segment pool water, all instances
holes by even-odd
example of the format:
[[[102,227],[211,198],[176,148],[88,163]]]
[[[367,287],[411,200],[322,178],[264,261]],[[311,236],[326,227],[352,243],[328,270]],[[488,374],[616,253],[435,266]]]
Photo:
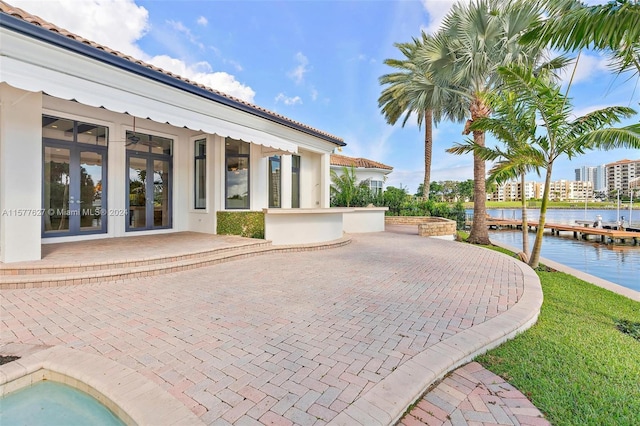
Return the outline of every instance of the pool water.
[[[27,425],[31,426],[46,425],[83,426],[90,425],[121,426],[125,424],[106,407],[90,395],[64,384],[48,381],[43,381],[11,393],[0,399],[0,424],[5,425],[13,425],[18,426]]]

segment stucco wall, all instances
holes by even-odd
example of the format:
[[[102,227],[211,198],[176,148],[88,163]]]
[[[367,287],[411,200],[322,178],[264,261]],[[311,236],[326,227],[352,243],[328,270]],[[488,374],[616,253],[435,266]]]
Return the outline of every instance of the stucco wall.
[[[343,220],[344,232],[349,233],[383,232],[385,229],[385,213],[388,209],[388,207],[366,207],[362,208],[353,208],[353,212],[345,212]]]

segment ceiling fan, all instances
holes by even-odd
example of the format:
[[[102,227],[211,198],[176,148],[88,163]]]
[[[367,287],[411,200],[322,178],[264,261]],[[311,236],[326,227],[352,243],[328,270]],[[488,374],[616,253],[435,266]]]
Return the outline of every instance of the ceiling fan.
[[[141,139],[137,136],[136,137],[135,122],[136,119],[134,115],[133,118],[133,129],[132,134],[128,137],[127,138],[127,143],[124,145],[127,146],[135,145],[140,142]]]

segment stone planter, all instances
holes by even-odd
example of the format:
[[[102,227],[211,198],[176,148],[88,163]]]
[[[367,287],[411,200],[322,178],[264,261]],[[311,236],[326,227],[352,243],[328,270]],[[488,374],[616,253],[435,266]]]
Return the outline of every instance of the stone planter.
[[[425,217],[403,216],[387,216],[385,219],[385,223],[391,225],[418,225],[418,232],[419,236],[440,238],[454,241],[456,233],[456,222],[445,218],[437,217]]]

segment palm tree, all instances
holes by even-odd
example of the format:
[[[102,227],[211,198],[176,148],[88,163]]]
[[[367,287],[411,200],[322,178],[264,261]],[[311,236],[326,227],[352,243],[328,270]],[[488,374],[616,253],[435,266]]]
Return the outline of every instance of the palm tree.
[[[493,112],[492,117],[478,118],[471,126],[471,130],[479,130],[491,132],[504,145],[504,149],[499,146],[494,148],[486,147],[478,149],[473,140],[469,139],[463,144],[456,144],[446,152],[459,155],[477,151],[478,156],[484,161],[497,161],[489,172],[488,184],[500,184],[520,177],[521,190],[522,230],[522,250],[526,258],[529,259],[529,252],[527,210],[525,192],[525,178],[527,172],[535,171],[540,175],[540,169],[544,164],[539,152],[531,147],[535,143],[537,130],[535,109],[528,105],[519,105],[515,93],[503,91],[492,97],[490,102]]]
[[[334,169],[330,171],[331,182],[330,193],[332,206],[339,207],[350,207],[355,203],[362,202],[364,198],[371,198],[366,196],[370,195],[370,190],[368,181],[362,181],[358,182],[354,166],[343,166],[341,173],[337,173]]]
[[[431,175],[432,152],[433,146],[433,124],[441,121],[444,115],[450,121],[463,121],[465,110],[463,100],[450,91],[444,91],[433,84],[428,68],[418,65],[415,60],[415,53],[422,45],[428,41],[429,36],[422,32],[422,39],[414,39],[409,43],[399,43],[395,44],[405,58],[401,59],[388,59],[383,62],[399,71],[380,76],[379,83],[386,86],[379,97],[378,103],[387,122],[394,126],[404,113],[403,128],[411,116],[415,115],[419,128],[424,123],[425,127],[424,142],[424,162],[425,170],[423,184],[423,196],[428,198]]]
[[[612,56],[612,64],[615,71],[621,72],[633,69],[640,74],[640,0],[615,0],[602,5],[587,6],[576,0],[544,0],[544,4],[549,16],[546,20],[539,22],[522,38],[521,42],[545,45],[549,43],[554,47],[571,51],[586,48],[592,48],[611,51]]]
[[[609,127],[636,114],[633,109],[625,107],[610,107],[598,110],[572,120],[572,107],[567,95],[561,93],[561,87],[556,83],[536,75],[531,68],[515,65],[507,67],[501,67],[499,71],[503,81],[502,89],[514,93],[518,104],[535,109],[545,133],[535,138],[535,142],[529,147],[538,152],[534,155],[543,162],[542,168],[546,170],[543,197],[541,202],[539,223],[529,263],[532,268],[538,267],[550,188],[553,165],[555,160],[563,155],[569,158],[582,154],[587,150],[598,149],[606,150],[616,148],[640,148],[640,123],[618,128]],[[485,148],[478,146],[480,151]]]
[[[488,117],[491,111],[486,101],[488,95],[499,87],[501,78],[498,72],[499,67],[510,63],[533,64],[540,58],[542,51],[540,47],[532,44],[520,44],[519,39],[526,30],[540,19],[540,12],[535,2],[527,1],[487,0],[477,0],[470,4],[455,4],[444,20],[441,29],[416,53],[417,61],[430,69],[434,83],[464,96],[469,107],[468,118],[463,134],[473,133],[474,142],[479,146],[485,146],[485,132],[481,130],[472,130],[471,126],[475,120]],[[474,218],[468,242],[479,244],[490,244],[486,222],[486,170],[484,160],[474,153]]]

